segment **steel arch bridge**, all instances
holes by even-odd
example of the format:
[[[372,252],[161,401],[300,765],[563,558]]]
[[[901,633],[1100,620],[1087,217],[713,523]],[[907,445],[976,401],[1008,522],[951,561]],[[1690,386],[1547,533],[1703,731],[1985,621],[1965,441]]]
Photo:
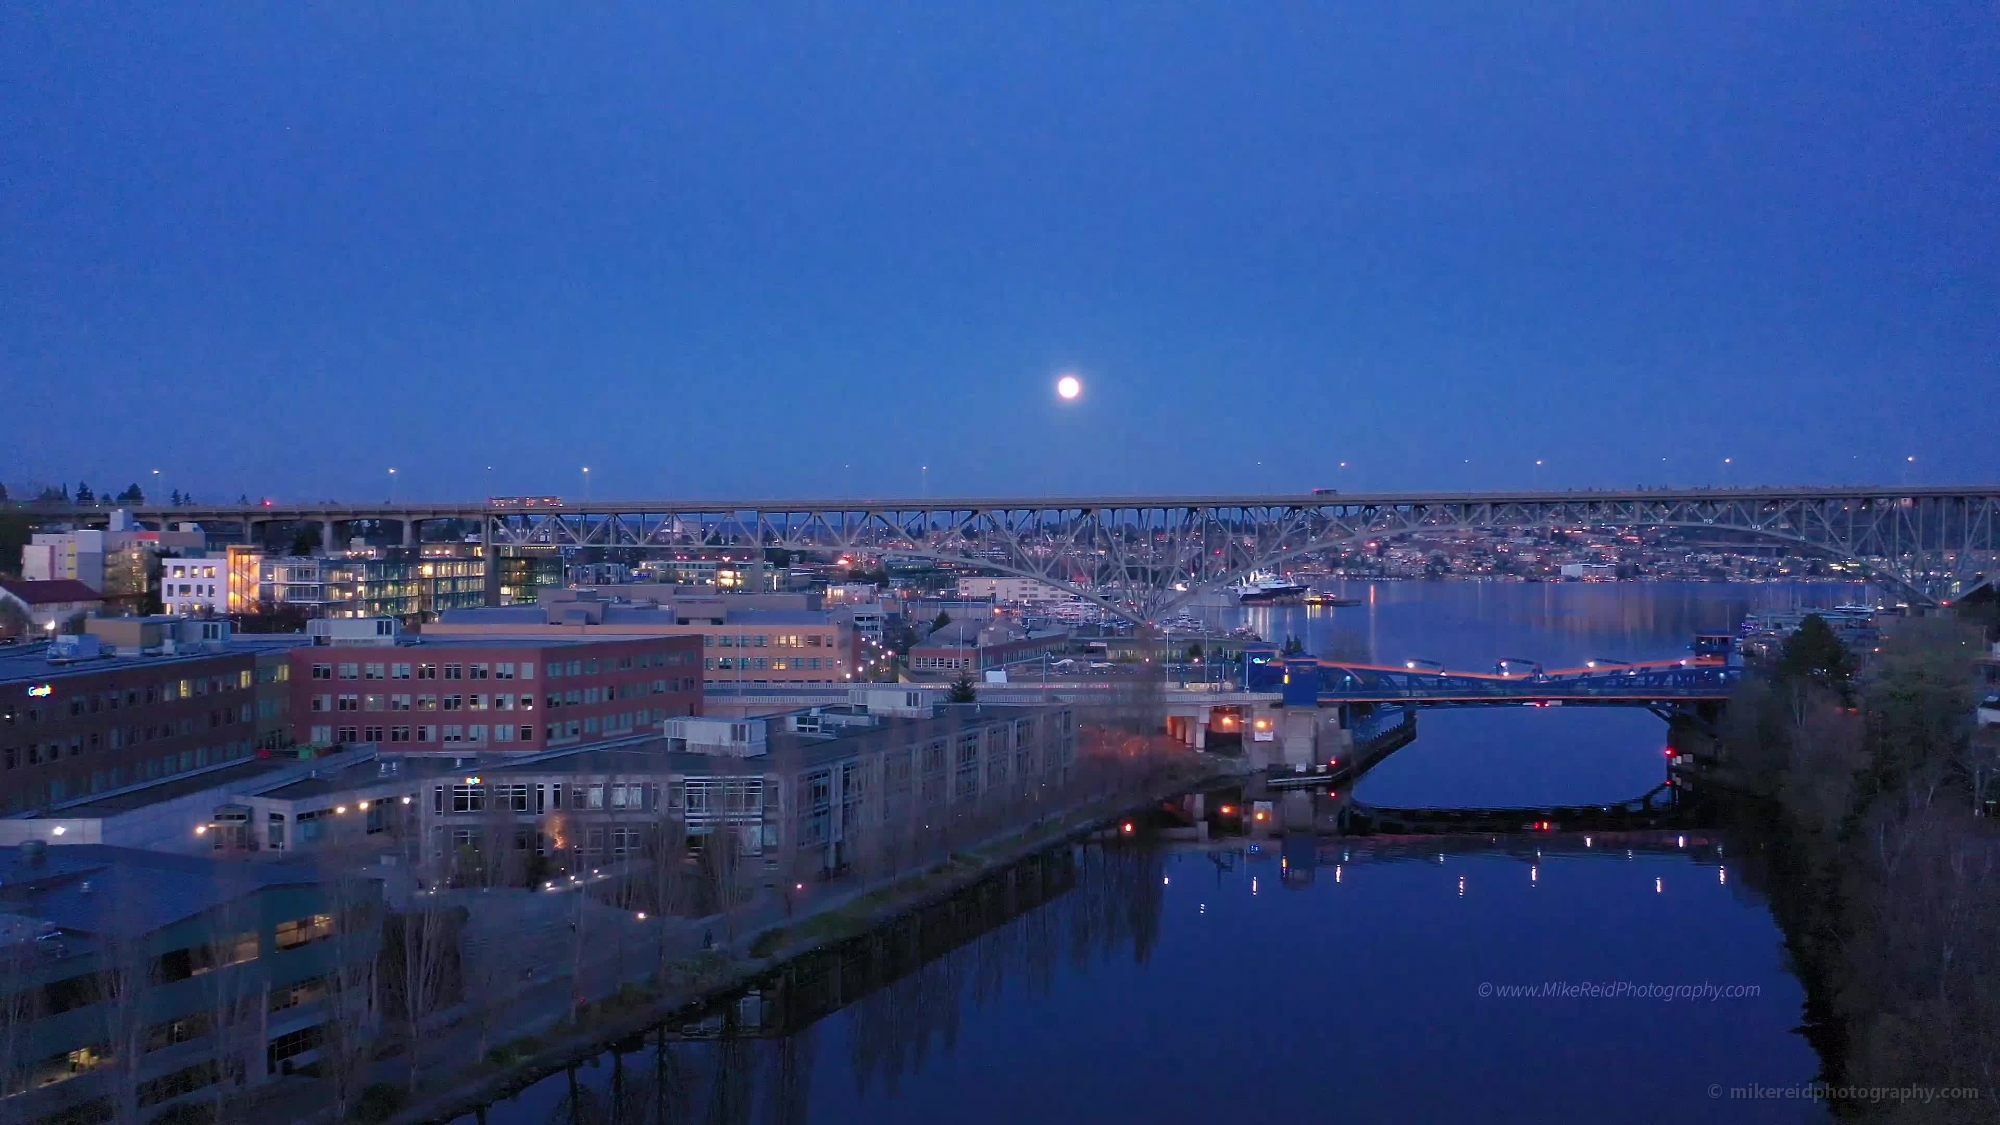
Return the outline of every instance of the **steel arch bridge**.
[[[256,524],[281,521],[340,522],[460,519],[482,524],[487,548],[512,546],[665,548],[768,547],[816,553],[914,557],[968,563],[1041,580],[1136,622],[1156,621],[1204,589],[1319,551],[1389,535],[1499,529],[1688,528],[1739,533],[1853,564],[1868,578],[1899,589],[1916,605],[1951,601],[1990,581],[2000,563],[2000,486],[1933,488],[1776,488],[1287,496],[1011,497],[959,499],[539,502],[528,508],[467,504],[224,506],[138,510],[142,519],[240,523],[247,535]]]

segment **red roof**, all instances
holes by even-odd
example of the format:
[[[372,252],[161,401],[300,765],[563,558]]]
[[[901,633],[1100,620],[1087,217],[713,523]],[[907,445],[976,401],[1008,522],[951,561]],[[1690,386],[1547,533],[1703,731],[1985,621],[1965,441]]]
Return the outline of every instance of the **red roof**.
[[[42,581],[0,580],[0,589],[29,605],[102,601],[102,594],[80,581],[69,579]]]

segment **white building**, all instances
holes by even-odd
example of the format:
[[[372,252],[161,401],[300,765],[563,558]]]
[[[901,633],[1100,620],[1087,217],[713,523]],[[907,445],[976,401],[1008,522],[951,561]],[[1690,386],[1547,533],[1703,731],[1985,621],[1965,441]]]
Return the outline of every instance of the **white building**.
[[[991,600],[997,603],[1028,605],[1059,603],[1071,599],[1069,594],[1048,583],[1033,579],[1014,577],[962,577],[957,580],[957,597],[967,600]]]
[[[221,615],[227,613],[228,575],[226,560],[218,558],[171,558],[162,561],[160,584],[163,613],[176,616]]]

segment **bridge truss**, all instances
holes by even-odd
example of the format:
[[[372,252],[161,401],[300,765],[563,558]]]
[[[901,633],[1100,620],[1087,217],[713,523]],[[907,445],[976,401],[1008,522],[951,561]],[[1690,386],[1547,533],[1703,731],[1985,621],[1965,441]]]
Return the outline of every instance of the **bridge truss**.
[[[1136,622],[1157,621],[1201,591],[1316,553],[1401,534],[1518,529],[1687,528],[1739,533],[1856,566],[1861,575],[1894,588],[1918,605],[1950,601],[1990,579],[2000,558],[2000,489],[1906,490],[1780,490],[1758,489],[1418,497],[1408,496],[987,500],[717,504],[605,504],[540,511],[482,511],[488,543],[506,546],[701,548],[760,546],[821,554],[910,557],[965,563],[1043,581]]]

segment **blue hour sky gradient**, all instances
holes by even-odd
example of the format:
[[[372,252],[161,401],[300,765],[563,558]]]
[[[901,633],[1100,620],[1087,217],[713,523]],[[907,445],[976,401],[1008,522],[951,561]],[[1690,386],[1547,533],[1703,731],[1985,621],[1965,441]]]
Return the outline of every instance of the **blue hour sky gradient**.
[[[2000,17],[1991,4],[1469,4],[229,5],[21,4],[0,5],[0,481],[170,482],[209,497],[384,499],[394,464],[403,498],[531,492],[608,495],[915,494],[1001,491],[1194,491],[2000,480]],[[1084,379],[1082,399],[1059,407],[1052,385],[1067,370]]]

